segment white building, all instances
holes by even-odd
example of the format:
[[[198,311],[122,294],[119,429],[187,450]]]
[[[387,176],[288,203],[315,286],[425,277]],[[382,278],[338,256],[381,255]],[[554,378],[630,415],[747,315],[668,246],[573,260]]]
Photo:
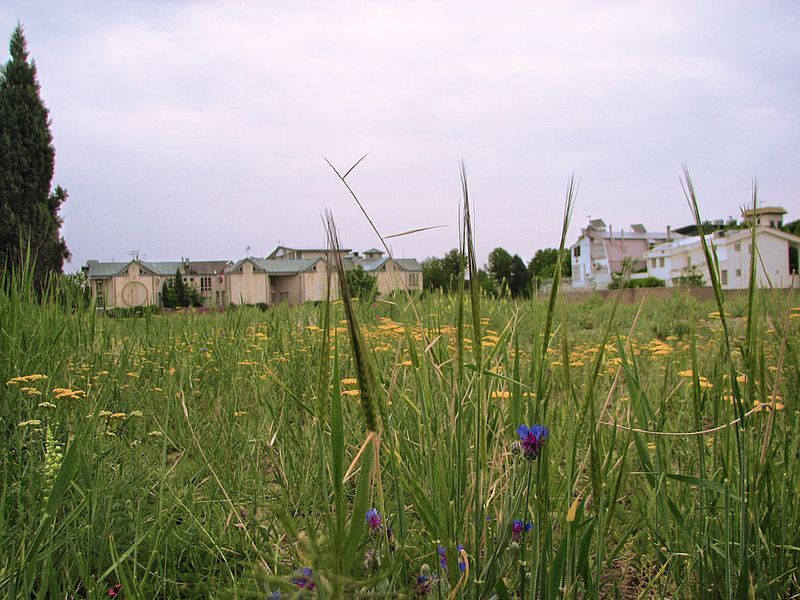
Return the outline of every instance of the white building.
[[[622,272],[625,260],[630,261],[633,274],[642,273],[646,270],[644,255],[653,245],[667,241],[673,237],[670,231],[662,232],[649,232],[641,224],[631,225],[631,231],[620,230],[616,232],[599,219],[590,221],[587,227],[582,229],[577,242],[570,247],[572,266],[572,286],[577,288],[606,289],[612,280],[612,274]]]
[[[783,226],[783,217],[787,212],[783,207],[758,207],[754,209],[742,210],[743,223],[749,226],[754,219],[757,225],[766,226],[779,229]]]
[[[796,257],[790,262],[790,254],[796,254],[800,245],[800,238],[782,231],[773,225],[759,225],[755,229],[756,263],[756,280],[759,287],[789,288],[794,277],[794,286],[798,286]],[[705,285],[710,285],[710,278],[703,251],[700,236],[691,236],[656,245],[644,255],[647,262],[648,275],[663,279],[668,287],[677,285],[676,279],[694,270],[703,276]],[[723,289],[747,289],[749,282],[750,255],[752,248],[751,229],[721,230],[706,235],[707,243],[714,248],[719,264],[719,279]],[[775,220],[774,214],[770,213],[774,224]]]

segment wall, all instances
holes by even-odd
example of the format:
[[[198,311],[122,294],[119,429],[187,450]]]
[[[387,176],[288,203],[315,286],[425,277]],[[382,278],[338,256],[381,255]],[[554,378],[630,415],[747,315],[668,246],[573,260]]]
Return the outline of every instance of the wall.
[[[291,305],[295,305],[303,302],[303,281],[301,276],[297,275],[290,275],[278,276],[274,275],[270,277],[270,297],[269,304],[276,304],[280,302],[280,293],[288,294],[287,302]]]
[[[114,307],[125,308],[140,306],[145,306],[157,304],[157,294],[161,288],[161,277],[143,273],[138,265],[132,263],[128,268],[128,273],[115,276],[111,280],[110,286],[107,292],[107,300],[106,307],[110,308]]]
[[[302,274],[304,294],[304,301],[321,301],[326,300],[328,296],[327,291],[327,268],[325,262],[320,262],[316,265],[317,271],[310,271]],[[330,297],[334,298],[338,296],[335,293]],[[332,280],[337,276],[333,273]]]
[[[418,278],[419,284],[415,286],[410,285],[409,278],[410,272],[397,269],[395,265],[389,260],[377,273],[370,273],[370,275],[377,275],[378,281],[378,294],[382,296],[388,295],[398,290],[402,290],[404,287],[410,291],[414,291],[422,289],[422,273],[418,271]]]
[[[596,295],[600,295],[604,301],[612,302],[619,291],[621,303],[638,303],[645,297],[652,299],[666,299],[678,294],[688,294],[700,301],[710,301],[714,299],[714,292],[712,287],[690,288],[628,288],[620,290],[574,291],[560,291],[558,296],[569,302],[583,302]],[[746,290],[730,290],[725,293],[726,298],[746,293]]]
[[[254,270],[253,264],[249,262],[245,262],[242,266],[242,273],[230,273],[225,277],[228,294],[228,301],[232,304],[251,304],[268,303],[269,294],[268,283],[268,279],[266,273]]]
[[[757,237],[757,251],[756,262],[758,267],[757,276],[760,286],[767,286],[768,279],[774,287],[789,287],[791,280],[789,269],[789,244],[787,240],[768,234],[762,234]]]

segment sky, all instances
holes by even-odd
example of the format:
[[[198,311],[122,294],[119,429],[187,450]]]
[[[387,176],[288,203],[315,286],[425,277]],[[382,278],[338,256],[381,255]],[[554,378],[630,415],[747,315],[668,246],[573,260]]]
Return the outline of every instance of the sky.
[[[388,240],[396,257],[441,256],[458,244],[461,160],[466,165],[480,262],[498,245],[529,260],[538,248],[558,246],[566,188],[573,173],[580,182],[567,245],[574,242],[589,219],[601,218],[616,230],[641,222],[651,231],[686,225],[691,219],[679,180],[685,163],[696,186],[702,217],[727,219],[752,199],[753,182],[757,180],[759,204],[785,206],[788,220],[800,218],[800,4],[793,2],[441,2],[212,2],[154,1],[99,2],[4,0],[0,4],[0,39],[22,23],[52,122],[57,167],[53,183],[68,189],[62,232],[73,255],[65,270],[74,272],[89,259],[123,261],[135,250],[143,260],[226,259],[267,255],[276,245],[317,246],[325,243],[322,211],[333,211],[343,246],[361,250],[380,245],[379,239],[325,159],[344,172],[364,154],[369,156],[346,178],[383,236],[439,224],[445,227]],[[0,50],[0,62],[8,59],[7,43]]]

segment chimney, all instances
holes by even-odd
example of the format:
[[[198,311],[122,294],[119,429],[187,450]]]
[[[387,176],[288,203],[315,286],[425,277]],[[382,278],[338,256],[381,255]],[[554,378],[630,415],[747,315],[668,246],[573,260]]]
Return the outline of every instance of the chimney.
[[[671,235],[671,226],[669,225],[667,225],[666,232],[666,236],[668,240],[670,240],[672,236]]]

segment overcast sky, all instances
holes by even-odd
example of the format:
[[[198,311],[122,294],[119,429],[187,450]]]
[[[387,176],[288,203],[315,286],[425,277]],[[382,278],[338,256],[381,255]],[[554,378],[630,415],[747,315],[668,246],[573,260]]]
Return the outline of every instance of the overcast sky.
[[[528,260],[538,248],[557,245],[566,184],[572,172],[581,180],[569,241],[573,242],[591,214],[618,229],[642,222],[652,231],[685,224],[691,220],[678,179],[686,162],[696,184],[705,218],[728,218],[750,199],[753,179],[757,177],[761,202],[786,206],[789,219],[800,218],[800,4],[793,2],[540,2],[536,3],[400,2],[50,2],[0,1],[0,36],[7,41],[18,19],[22,22],[50,114],[56,150],[56,182],[68,190],[63,231],[72,254],[71,272],[90,259],[124,260],[137,249],[145,260],[226,259],[265,255],[277,245],[324,244],[321,210],[332,209],[345,246],[364,250],[379,242],[323,156],[344,171],[364,153],[370,154],[348,179],[383,235],[440,224],[448,227],[393,240],[395,255],[421,258],[443,254],[458,242],[459,162],[463,157],[474,202],[478,251],[483,261],[493,247],[502,246]],[[0,60],[9,57],[5,41]]]

